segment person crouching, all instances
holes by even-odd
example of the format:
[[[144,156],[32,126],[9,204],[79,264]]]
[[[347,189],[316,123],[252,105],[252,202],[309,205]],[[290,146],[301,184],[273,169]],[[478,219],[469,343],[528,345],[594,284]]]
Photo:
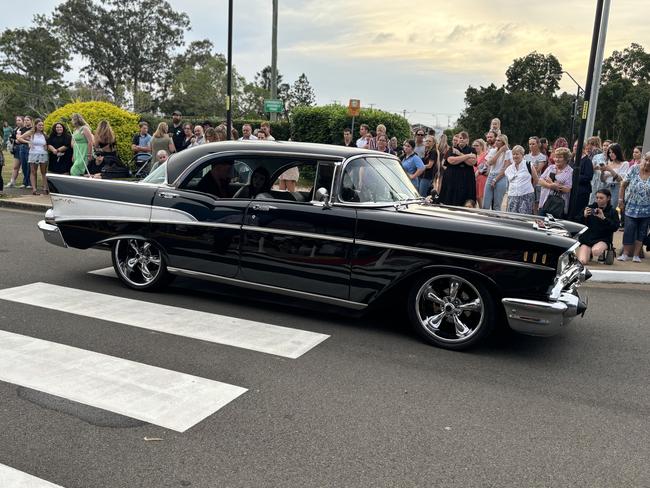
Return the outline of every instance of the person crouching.
[[[592,256],[599,257],[604,254],[613,242],[613,235],[617,230],[620,224],[618,212],[611,206],[611,192],[607,189],[601,189],[596,192],[595,202],[584,209],[582,219],[582,223],[588,226],[588,230],[579,237],[580,247],[577,254],[579,260],[583,265],[588,263]]]

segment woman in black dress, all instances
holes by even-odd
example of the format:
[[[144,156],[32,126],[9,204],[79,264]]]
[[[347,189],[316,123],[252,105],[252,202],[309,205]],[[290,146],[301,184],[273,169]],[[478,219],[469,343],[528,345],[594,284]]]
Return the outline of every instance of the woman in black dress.
[[[61,122],[56,122],[52,128],[47,143],[49,158],[48,172],[60,174],[69,174],[72,163],[72,140],[71,135],[65,126]]]
[[[475,150],[469,144],[469,135],[464,131],[456,135],[458,143],[450,149],[445,163],[446,167],[442,177],[440,197],[440,202],[447,205],[462,206],[469,206],[474,207],[476,200],[476,182],[473,167],[476,163],[477,158]]]

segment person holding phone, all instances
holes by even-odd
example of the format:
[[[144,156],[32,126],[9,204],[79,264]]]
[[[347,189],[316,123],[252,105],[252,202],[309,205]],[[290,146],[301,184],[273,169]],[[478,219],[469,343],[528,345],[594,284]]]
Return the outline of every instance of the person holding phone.
[[[592,257],[602,257],[609,247],[613,245],[613,236],[620,224],[619,216],[617,210],[611,204],[611,192],[607,189],[601,189],[596,192],[596,197],[594,203],[584,208],[582,218],[582,222],[589,227],[579,238],[580,246],[577,253],[578,259],[584,266],[590,261]]]

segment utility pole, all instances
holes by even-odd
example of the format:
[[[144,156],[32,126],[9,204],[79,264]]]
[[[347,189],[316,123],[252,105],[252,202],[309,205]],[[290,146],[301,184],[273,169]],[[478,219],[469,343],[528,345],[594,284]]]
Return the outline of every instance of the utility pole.
[[[603,10],[603,0],[597,0],[596,12],[592,38],[592,43],[589,62],[583,105],[581,112],[581,122],[577,144],[576,157],[576,163],[573,172],[573,177],[568,216],[573,219],[578,209],[576,209],[580,177],[580,170],[587,120],[587,116],[591,109],[590,105],[592,85],[593,85],[595,61]]]
[[[227,86],[226,109],[227,140],[232,139],[232,37],[233,15],[233,0],[229,0],[228,9],[228,42],[227,53],[228,57],[227,66]]]
[[[278,11],[278,0],[273,0],[272,3],[273,8],[272,19],[272,49],[271,72],[271,99],[276,100],[278,95],[277,90],[277,33]],[[271,121],[277,121],[277,112],[271,112],[270,117]]]
[[[604,57],[604,50],[607,33],[608,22],[611,0],[604,0],[602,16],[594,69],[595,70],[591,89],[592,93],[590,103],[590,109],[588,114],[585,138],[592,137],[594,128],[602,70],[602,66]]]

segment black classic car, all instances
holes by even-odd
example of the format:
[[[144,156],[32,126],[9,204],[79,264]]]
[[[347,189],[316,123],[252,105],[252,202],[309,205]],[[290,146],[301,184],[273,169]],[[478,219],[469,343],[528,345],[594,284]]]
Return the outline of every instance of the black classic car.
[[[555,334],[573,317],[584,312],[587,306],[576,290],[590,274],[575,258],[576,237],[585,227],[573,223],[535,217],[436,205],[420,197],[394,156],[373,151],[315,144],[251,141],[207,144],[178,153],[140,182],[101,180],[49,174],[52,207],[38,226],[52,244],[81,249],[100,247],[111,250],[115,271],[124,284],[139,291],[166,285],[175,275],[195,277],[360,310],[395,299],[404,306],[404,316],[427,342],[449,349],[464,349],[481,341],[501,322],[522,333],[543,336]]]

